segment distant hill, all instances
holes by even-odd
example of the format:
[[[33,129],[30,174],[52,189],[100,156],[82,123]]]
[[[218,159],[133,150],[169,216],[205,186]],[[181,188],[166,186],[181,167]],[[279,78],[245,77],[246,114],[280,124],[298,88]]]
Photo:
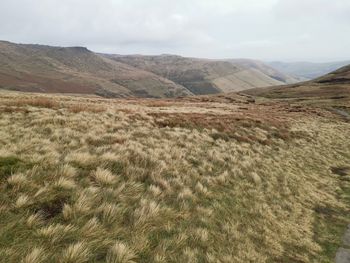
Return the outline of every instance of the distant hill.
[[[16,44],[0,40],[0,88],[12,90],[51,93],[67,93],[94,94],[107,97],[134,97],[165,98],[223,93],[238,91],[259,87],[289,84],[300,80],[280,72],[260,61],[243,59],[217,60],[208,59],[190,58],[172,55],[149,56],[137,55],[123,56],[119,55],[97,54],[83,47],[57,47],[41,45],[21,44]]]
[[[231,60],[226,60],[236,65],[243,66],[250,69],[259,71],[273,79],[274,79],[285,84],[291,84],[299,82],[306,80],[305,79],[290,75],[277,70],[273,67],[263,62],[258,60],[246,59],[229,59]]]
[[[300,62],[287,63],[285,62],[273,62],[267,63],[271,66],[281,72],[298,77],[302,79],[307,80],[313,79],[319,77],[336,70],[346,65],[350,64],[350,61],[342,61],[338,62],[322,63]]]
[[[13,90],[54,93],[70,93],[95,94],[110,97],[171,97],[192,95],[192,93],[182,86],[162,77],[107,58],[94,53],[83,47],[67,47],[67,48],[38,45],[26,45],[0,41],[0,87]]]
[[[245,60],[217,60],[190,58],[172,55],[149,56],[137,55],[112,55],[104,54],[105,57],[143,70],[152,72],[171,80],[185,87],[193,93],[198,95],[205,94],[213,94],[217,93],[239,91],[256,87],[263,87],[275,85],[280,85],[297,82],[297,79],[289,77],[285,74],[280,73],[268,66],[266,66],[261,62]]]
[[[257,89],[253,89],[244,91],[244,93],[252,95],[265,97],[270,98],[278,98],[282,99],[285,98],[289,99],[293,98],[300,99],[317,99],[350,100],[350,65],[348,65],[328,74],[310,81],[300,83],[291,85],[283,86],[270,87]]]

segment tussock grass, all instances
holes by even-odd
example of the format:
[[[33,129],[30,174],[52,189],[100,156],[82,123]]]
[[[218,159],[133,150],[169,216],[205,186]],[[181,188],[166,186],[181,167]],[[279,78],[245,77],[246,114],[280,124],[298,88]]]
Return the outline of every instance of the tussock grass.
[[[106,111],[106,108],[102,106],[97,105],[81,104],[72,104],[74,105],[70,105],[67,107],[70,112],[75,113],[85,112],[96,113],[100,113]]]
[[[349,207],[348,192],[349,186],[350,124],[328,117],[289,111],[282,107],[244,104],[244,111],[250,116],[244,117],[235,103],[185,102],[181,104],[181,114],[176,113],[179,107],[170,101],[158,102],[107,101],[89,98],[55,96],[50,99],[54,106],[45,103],[34,95],[0,94],[0,107],[20,108],[20,111],[0,111],[0,262],[243,262],[330,262],[340,241],[343,228],[349,220],[345,212]],[[91,110],[91,104],[103,110]],[[74,110],[68,105],[79,105]]]
[[[24,263],[38,263],[43,262],[45,261],[47,256],[42,248],[33,248],[33,250],[28,254],[25,257],[21,262]]]
[[[5,102],[4,105],[9,106],[23,107],[24,106],[40,107],[44,108],[55,109],[59,108],[60,105],[59,102],[53,99],[45,97],[37,97],[35,98],[21,98]]]
[[[108,263],[135,263],[136,258],[136,254],[129,248],[124,244],[120,242],[116,242],[110,249],[107,254],[106,261]]]

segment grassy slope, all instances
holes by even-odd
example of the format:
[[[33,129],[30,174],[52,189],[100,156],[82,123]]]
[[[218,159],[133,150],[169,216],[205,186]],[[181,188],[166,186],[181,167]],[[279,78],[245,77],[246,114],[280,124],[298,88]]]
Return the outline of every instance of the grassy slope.
[[[292,104],[311,105],[328,109],[329,110],[334,111],[346,118],[350,120],[350,66],[346,66],[333,72],[318,78],[314,80],[297,84],[284,86],[269,87],[258,89],[253,89],[244,91],[245,94],[256,96],[282,101],[286,101]]]
[[[42,92],[53,93],[68,93],[97,94],[112,97],[124,97],[128,96],[145,97],[169,97],[189,95],[191,93],[183,87],[152,73],[143,71],[122,63],[103,58],[96,54],[84,48],[78,47],[65,48],[37,45],[22,45],[5,42],[0,41],[0,87],[13,90]]]
[[[298,82],[299,82],[303,79],[301,79],[292,75],[289,75],[280,71],[279,71],[274,68],[263,62],[258,60],[244,59],[229,59],[231,60],[226,60],[234,64],[236,64],[244,66],[251,69],[255,69],[274,79],[282,82],[286,84],[292,84]]]
[[[321,76],[338,69],[339,68],[350,64],[350,61],[341,61],[337,62],[322,63],[300,62],[293,62],[289,63],[283,62],[273,62],[267,63],[274,68],[282,72],[303,78],[308,79],[313,79]]]
[[[1,93],[0,114],[0,262],[115,262],[332,262],[340,237],[347,220],[344,210],[349,209],[348,202],[341,197],[343,188],[349,188],[348,176],[339,177],[331,169],[349,165],[350,151],[350,125],[327,112],[304,107],[295,109],[284,103],[256,103],[246,97],[234,96],[203,97],[180,100],[155,101],[147,100],[123,101],[57,96],[53,98],[31,95]]]
[[[247,67],[240,63],[232,63],[227,61],[190,58],[172,55],[152,56],[144,56],[138,55],[132,56],[104,55],[107,57],[117,61],[122,62],[141,69],[160,75],[184,86],[196,95],[205,94],[213,94],[221,92],[227,92],[238,91],[256,87],[261,87],[284,84],[283,82],[273,78],[256,68]]]

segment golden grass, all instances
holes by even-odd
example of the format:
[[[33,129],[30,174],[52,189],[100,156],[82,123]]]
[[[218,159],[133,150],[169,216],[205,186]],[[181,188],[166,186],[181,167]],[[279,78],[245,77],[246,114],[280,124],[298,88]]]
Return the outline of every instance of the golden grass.
[[[92,105],[82,104],[78,103],[78,104],[69,105],[68,108],[69,111],[75,113],[83,112],[100,113],[105,111],[106,109],[105,107],[97,105]]]
[[[18,106],[16,107],[27,106],[37,107],[48,108],[58,108],[60,104],[55,100],[50,98],[44,97],[37,97],[35,98],[21,99],[13,100],[9,102],[6,102],[5,105],[10,106]]]
[[[181,106],[182,114],[176,114],[177,108],[170,101],[157,103],[104,100],[64,96],[52,96],[53,108],[50,104],[18,103],[22,100],[36,101],[36,95],[24,95],[5,93],[0,95],[0,109],[7,107],[21,108],[21,111],[0,111],[0,262],[243,262],[330,262],[335,251],[325,252],[322,239],[336,245],[338,237],[332,232],[319,231],[318,225],[326,226],[327,222],[338,224],[346,215],[338,212],[348,208],[348,204],[338,196],[347,184],[349,175],[337,175],[333,171],[347,171],[350,155],[350,124],[337,119],[306,112],[293,112],[281,105],[266,106],[245,104],[239,110],[240,103],[184,102]],[[92,111],[87,108],[94,104],[104,111]],[[86,105],[77,107],[84,110],[73,110],[68,105]]]

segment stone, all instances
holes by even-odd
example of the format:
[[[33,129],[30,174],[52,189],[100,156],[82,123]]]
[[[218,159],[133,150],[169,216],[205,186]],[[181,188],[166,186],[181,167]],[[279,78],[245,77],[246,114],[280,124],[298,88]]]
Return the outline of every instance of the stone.
[[[336,254],[336,256],[335,263],[350,263],[350,249],[340,248],[339,248]]]

